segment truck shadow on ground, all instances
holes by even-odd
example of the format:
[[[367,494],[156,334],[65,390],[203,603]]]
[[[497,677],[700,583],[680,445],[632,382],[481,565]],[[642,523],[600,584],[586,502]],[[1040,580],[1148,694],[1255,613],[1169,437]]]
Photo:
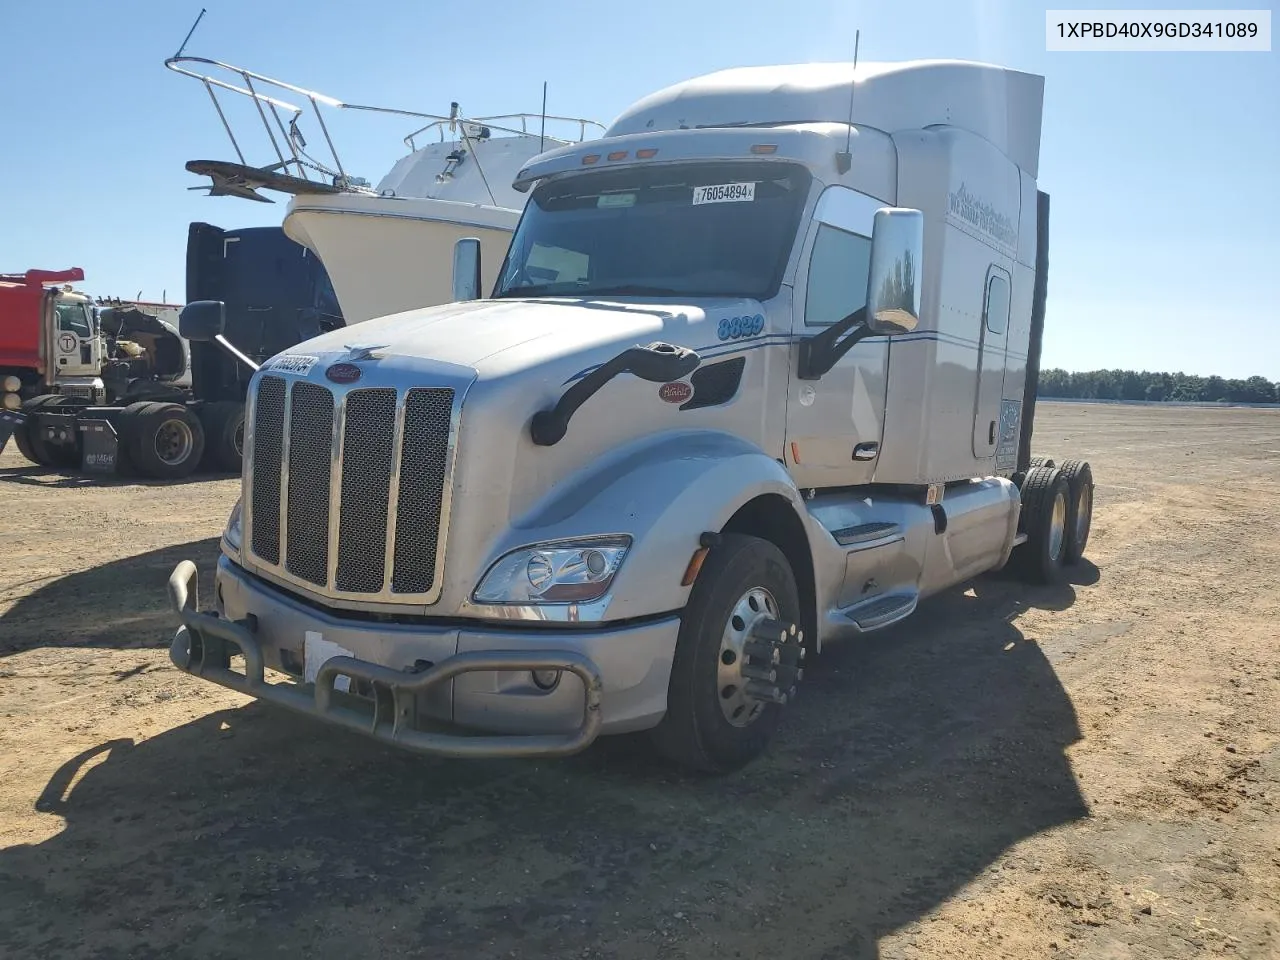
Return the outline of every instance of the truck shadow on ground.
[[[420,759],[258,704],[215,713],[142,742],[112,741],[67,761],[35,802],[37,809],[66,819],[64,831],[41,843],[0,851],[0,947],[11,956],[246,956],[247,935],[260,953],[334,958],[360,954],[482,958],[515,956],[876,958],[881,937],[925,916],[947,898],[980,890],[989,866],[1019,840],[1088,815],[1064,750],[1081,736],[1072,704],[1039,645],[1024,638],[1013,621],[1028,606],[1062,610],[1076,597],[1073,585],[1031,589],[993,578],[934,598],[902,626],[826,651],[811,667],[768,755],[738,774],[711,780],[675,775],[654,760],[637,737],[606,740],[574,759],[540,762],[461,762]]]
[[[166,487],[230,479],[234,479],[238,475],[233,472],[202,472],[183,478],[167,480],[147,478],[126,473],[108,475],[83,473],[73,470],[67,470],[31,465],[33,466],[0,468],[0,483],[6,483],[59,489],[93,487],[117,487],[128,486],[151,487],[159,486]]]
[[[166,585],[173,568],[183,559],[194,559],[199,567],[201,596],[211,596],[214,568],[219,554],[218,537],[165,548],[105,564],[63,577],[20,581],[0,589],[0,603],[16,597],[12,608],[0,615],[0,657],[38,647],[142,647],[167,646],[175,629],[175,619],[168,605]]]

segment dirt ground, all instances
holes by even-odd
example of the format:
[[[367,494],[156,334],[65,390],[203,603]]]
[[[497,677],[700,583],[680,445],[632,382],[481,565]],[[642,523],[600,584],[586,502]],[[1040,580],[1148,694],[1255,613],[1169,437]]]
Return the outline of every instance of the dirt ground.
[[[233,479],[171,485],[101,484],[29,467],[11,448],[0,459],[0,955],[9,958],[469,957],[717,958],[1280,958],[1280,412],[1043,404],[1037,425],[1036,452],[1091,459],[1099,487],[1089,559],[1067,587],[1034,589],[993,577],[928,601],[910,622],[818,658],[768,757],[728,779],[685,779],[663,769],[633,740],[605,741],[569,761],[476,763],[422,760],[275,710],[176,672],[165,653],[174,625],[163,598],[168,571],[184,557],[212,570],[218,532],[238,493]]]

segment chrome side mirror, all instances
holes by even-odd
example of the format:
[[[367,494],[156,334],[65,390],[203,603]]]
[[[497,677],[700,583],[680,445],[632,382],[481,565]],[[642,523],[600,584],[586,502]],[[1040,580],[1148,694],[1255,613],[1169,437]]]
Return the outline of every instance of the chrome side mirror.
[[[877,210],[874,219],[867,297],[867,326],[877,335],[911,333],[919,323],[921,297],[923,233],[923,214],[920,210],[888,207]]]
[[[455,242],[452,284],[453,301],[468,301],[480,298],[481,278],[481,251],[479,238],[461,238]]]

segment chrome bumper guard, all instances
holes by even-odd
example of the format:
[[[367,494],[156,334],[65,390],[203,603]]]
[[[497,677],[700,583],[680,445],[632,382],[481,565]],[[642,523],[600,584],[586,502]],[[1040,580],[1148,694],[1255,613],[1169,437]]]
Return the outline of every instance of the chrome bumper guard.
[[[458,653],[420,672],[401,671],[347,656],[332,657],[319,668],[313,692],[300,685],[266,682],[262,649],[250,623],[198,612],[198,579],[195,564],[188,560],[179,563],[168,580],[170,600],[183,623],[170,646],[170,659],[181,670],[214,683],[356,731],[401,748],[425,754],[461,758],[534,757],[564,756],[582,751],[600,734],[602,681],[598,667],[588,658],[573,651],[477,651]],[[462,674],[481,671],[535,671],[571,672],[581,680],[585,689],[583,721],[575,732],[563,734],[472,735],[422,730],[411,726],[417,694]],[[335,691],[337,677],[367,681],[373,692],[373,712],[354,708],[362,699]],[[245,660],[244,674],[230,669],[230,657],[237,651]]]

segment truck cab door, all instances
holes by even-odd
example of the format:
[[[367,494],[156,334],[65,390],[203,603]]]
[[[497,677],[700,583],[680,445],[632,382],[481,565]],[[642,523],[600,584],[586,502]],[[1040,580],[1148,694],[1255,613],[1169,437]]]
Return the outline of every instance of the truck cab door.
[[[101,347],[90,305],[83,302],[59,299],[54,302],[56,376],[96,376],[101,372]]]
[[[864,484],[872,480],[882,438],[889,352],[889,338],[873,337],[858,343],[818,380],[800,380],[797,376],[798,349],[793,349],[789,383],[785,461],[798,485],[806,488]],[[807,242],[807,253],[798,272],[794,302],[793,335],[796,339],[812,336],[865,305],[875,211],[886,203],[844,187],[831,186],[819,198]]]
[[[992,265],[987,274],[983,302],[972,446],[975,457],[981,459],[993,457],[996,451],[1000,426],[999,421],[1005,371],[1011,296],[1011,284],[1008,272],[1000,266]]]

